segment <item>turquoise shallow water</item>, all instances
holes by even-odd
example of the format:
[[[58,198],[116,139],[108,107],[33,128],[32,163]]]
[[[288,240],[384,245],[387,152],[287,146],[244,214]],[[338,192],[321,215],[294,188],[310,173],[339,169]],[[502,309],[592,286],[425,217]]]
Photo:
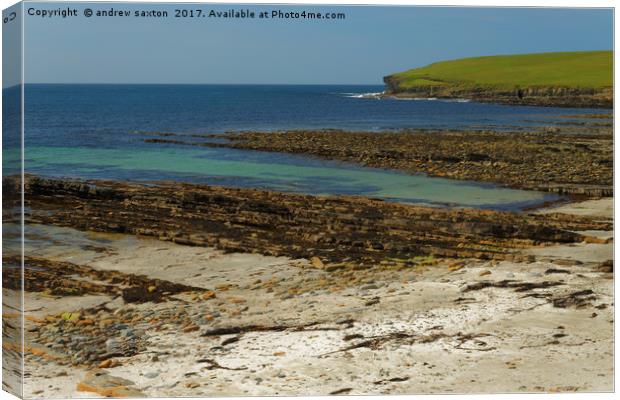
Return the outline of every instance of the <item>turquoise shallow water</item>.
[[[61,147],[28,147],[26,151],[26,171],[45,175],[87,178],[109,178],[145,181],[153,181],[170,179],[239,187],[256,187],[282,191],[324,195],[343,194],[360,195],[410,203],[507,209],[517,209],[553,199],[554,196],[538,192],[509,189],[471,182],[429,177],[422,175],[410,175],[382,169],[362,168],[348,164],[274,153],[204,148],[191,148],[165,145],[133,150],[120,149]]]
[[[602,112],[597,110],[502,106],[494,104],[364,99],[358,94],[382,91],[382,86],[228,85],[26,85],[24,103],[26,172],[49,176],[129,180],[136,181],[176,180],[239,187],[253,187],[312,194],[336,194],[361,195],[411,203],[508,209],[517,209],[556,199],[555,195],[509,189],[467,182],[407,175],[401,173],[291,155],[228,149],[145,143],[146,138],[157,138],[156,132],[173,132],[181,135],[246,130],[268,131],[286,129],[334,128],[338,129],[376,131],[410,128],[441,128],[496,129],[500,131],[566,122],[566,115]],[[4,165],[6,174],[19,172],[21,90],[17,87],[3,90],[3,121]]]

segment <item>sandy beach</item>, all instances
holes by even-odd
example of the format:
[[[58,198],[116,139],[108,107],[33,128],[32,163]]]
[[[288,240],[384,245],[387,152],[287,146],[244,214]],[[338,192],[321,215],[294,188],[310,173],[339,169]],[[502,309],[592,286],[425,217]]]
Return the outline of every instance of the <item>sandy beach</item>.
[[[26,292],[26,397],[165,396],[287,395],[599,391],[613,391],[613,285],[611,232],[591,232],[605,241],[522,248],[528,262],[464,259],[458,262],[429,259],[407,268],[383,267],[355,270],[348,274],[320,269],[313,260],[242,253],[225,253],[210,247],[196,247],[131,235],[85,232],[63,227],[34,225],[27,227],[27,252],[31,258],[85,266],[106,276],[139,275],[196,288],[160,298],[157,302],[126,302],[120,294],[88,294],[59,297],[44,291]],[[566,205],[552,211],[610,220],[611,198]],[[112,282],[90,278],[91,287]],[[16,294],[5,288],[5,298]]]
[[[196,142],[197,147],[221,146],[317,156],[328,147],[326,158],[409,173],[428,172],[436,176],[492,182],[508,187],[559,193],[555,200],[532,207],[507,210],[403,203],[365,196],[291,193],[263,188],[241,188],[169,180],[152,182],[25,176],[24,395],[29,398],[108,397],[550,392],[613,392],[613,188],[611,182],[610,126],[589,125],[562,127],[562,134],[543,131],[527,133],[350,133],[336,131],[229,134],[229,143]],[[19,385],[20,268],[18,224],[5,223],[4,275],[5,387]],[[22,181],[16,176],[3,178],[5,220],[13,221]],[[177,147],[188,143],[169,143],[159,139],[148,144]],[[356,146],[367,150],[357,155],[347,150]]]
[[[3,78],[2,255],[3,390],[24,399],[554,393],[614,393],[614,385],[614,8],[492,7],[367,7],[321,4],[257,4],[237,9],[227,4],[105,4],[17,5],[4,11],[6,73]]]

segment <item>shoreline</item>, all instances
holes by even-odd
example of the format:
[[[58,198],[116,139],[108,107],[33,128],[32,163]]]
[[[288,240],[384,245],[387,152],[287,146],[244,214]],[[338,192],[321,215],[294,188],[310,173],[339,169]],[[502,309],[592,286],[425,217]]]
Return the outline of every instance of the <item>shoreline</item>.
[[[400,91],[387,91],[378,96],[379,98],[412,99],[434,99],[446,101],[468,101],[481,103],[517,106],[557,107],[562,108],[591,108],[605,110],[613,110],[613,99],[611,95],[606,97],[604,91],[599,98],[595,95],[583,96],[536,96],[519,98],[515,93],[499,93],[490,95],[473,91],[469,92],[465,91],[461,93],[451,93],[448,95],[442,95],[432,91],[420,91],[416,92]]]
[[[196,184],[163,182],[153,185],[111,181],[53,179],[27,176],[25,183],[27,206],[31,210],[26,219],[28,223],[50,224],[106,232],[138,234],[189,245],[214,246],[227,251],[261,252],[266,255],[283,255],[292,257],[319,258],[324,264],[335,263],[341,268],[369,265],[386,258],[394,258],[405,264],[409,259],[431,255],[453,258],[511,259],[516,249],[536,243],[568,243],[594,239],[572,232],[606,229],[611,225],[584,217],[565,217],[559,214],[552,219],[533,214],[462,208],[450,209],[394,203],[354,196],[313,196],[254,189],[238,189]],[[2,182],[8,203],[20,184],[20,179],[7,178]]]
[[[581,195],[589,197],[609,197],[613,195],[612,173],[613,165],[611,146],[613,137],[611,127],[580,126],[565,126],[548,131],[508,133],[489,131],[448,131],[356,132],[336,130],[307,130],[264,132],[243,132],[222,134],[186,135],[171,133],[152,133],[153,138],[145,138],[144,142],[153,144],[224,148],[304,155],[321,159],[343,161],[367,167],[395,170],[413,175],[421,173],[429,176],[494,184],[509,188],[549,192],[561,195]],[[227,143],[209,141],[213,139],[227,139]]]
[[[381,264],[366,269],[347,270],[319,268],[314,260],[220,251],[208,246],[190,246],[137,235],[99,233],[45,225],[27,225],[29,261],[46,260],[44,265],[91,270],[88,285],[113,285],[114,291],[76,294],[48,293],[35,289],[26,292],[27,397],[139,396],[238,395],[460,393],[611,391],[613,387],[613,264],[608,263],[614,248],[609,240],[568,244],[569,254],[565,244],[530,245],[517,251],[524,255],[512,261],[466,258],[456,261],[428,257],[408,266]],[[113,296],[130,274],[186,287],[182,291],[151,301]],[[562,208],[564,218],[610,218],[610,198],[595,203],[576,203]],[[84,282],[86,277],[66,275],[63,287],[71,287],[71,281]],[[576,362],[565,363],[567,354]]]
[[[26,222],[25,293],[25,377],[28,398],[183,396],[216,396],[542,392],[613,391],[613,198],[594,196],[612,189],[580,185],[594,176],[606,183],[607,126],[592,134],[506,134],[508,140],[531,140],[528,150],[543,158],[560,151],[567,159],[556,165],[547,160],[549,168],[517,159],[521,175],[533,180],[547,178],[570,179],[559,188],[591,188],[563,204],[513,212],[468,208],[443,208],[390,202],[358,196],[319,196],[168,181],[143,183],[25,176]],[[487,159],[506,152],[506,143],[500,134],[484,132],[462,149],[453,145],[467,134],[450,132],[436,135],[329,132],[244,133],[231,135],[233,146],[310,154],[328,149],[328,158],[409,168],[416,163],[406,156],[419,145],[433,146],[434,156],[423,163],[441,162],[436,173],[447,175],[478,165],[483,174],[497,167]],[[4,299],[17,297],[15,281],[20,252],[7,249],[4,254]],[[20,176],[3,178],[5,220],[11,222],[11,208],[20,203]],[[15,340],[16,314],[3,314],[8,333],[4,351],[19,348]],[[602,159],[602,172],[582,169]],[[8,229],[5,240],[18,239],[20,231]],[[371,151],[359,159],[355,142]],[[489,142],[482,152],[472,153],[469,147]],[[403,148],[401,135],[414,139]],[[291,135],[301,135],[301,141],[291,141]]]
[[[613,55],[611,51],[591,51],[589,52],[554,52],[473,57],[440,61],[424,66],[388,75],[383,77],[386,92],[406,96],[414,95],[421,97],[467,97],[481,101],[520,105],[557,106],[564,107],[590,107],[613,108],[613,78],[612,73]],[[526,75],[529,79],[521,79]]]

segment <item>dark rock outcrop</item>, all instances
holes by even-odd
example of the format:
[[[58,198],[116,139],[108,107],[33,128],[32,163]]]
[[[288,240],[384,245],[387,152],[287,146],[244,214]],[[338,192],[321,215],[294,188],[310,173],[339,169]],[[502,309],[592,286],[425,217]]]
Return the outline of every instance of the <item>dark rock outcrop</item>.
[[[227,135],[229,143],[216,145],[241,149],[271,151],[308,155],[357,163],[365,166],[395,169],[410,173],[424,173],[433,176],[495,183],[515,188],[546,191],[562,194],[579,195],[596,197],[613,195],[613,155],[612,134],[610,128],[597,128],[587,133],[563,132],[508,133],[475,131],[469,132],[460,131],[350,132],[331,130],[317,131],[296,131],[274,132],[267,135],[259,132],[247,132]]]
[[[600,89],[590,88],[552,86],[515,87],[510,89],[496,89],[491,87],[477,86],[469,88],[463,88],[456,85],[424,85],[413,88],[402,88],[398,79],[393,76],[387,76],[383,78],[385,86],[385,95],[408,98],[432,98],[465,99],[481,102],[521,105],[588,108],[613,108],[613,88],[609,87]]]
[[[186,245],[211,246],[233,252],[256,252],[268,255],[283,255],[295,258],[317,257],[327,264],[346,262],[362,267],[371,267],[387,259],[407,261],[419,256],[432,256],[453,258],[470,257],[482,259],[515,259],[515,249],[547,243],[571,243],[584,241],[586,237],[573,232],[594,229],[610,229],[610,224],[579,217],[560,215],[535,215],[468,209],[445,209],[398,204],[358,197],[329,197],[289,194],[253,189],[240,189],[177,183],[146,185],[106,181],[76,181],[26,176],[27,223],[38,223],[72,227],[82,230],[124,233],[149,236]],[[5,188],[19,183],[9,178],[2,181]]]

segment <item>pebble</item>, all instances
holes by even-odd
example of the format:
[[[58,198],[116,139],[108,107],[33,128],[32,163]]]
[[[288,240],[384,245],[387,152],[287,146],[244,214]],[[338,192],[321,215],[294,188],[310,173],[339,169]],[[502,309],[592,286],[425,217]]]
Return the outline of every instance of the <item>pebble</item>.
[[[121,348],[121,346],[120,342],[114,339],[108,339],[105,343],[106,348],[107,352],[112,353],[119,352]]]

